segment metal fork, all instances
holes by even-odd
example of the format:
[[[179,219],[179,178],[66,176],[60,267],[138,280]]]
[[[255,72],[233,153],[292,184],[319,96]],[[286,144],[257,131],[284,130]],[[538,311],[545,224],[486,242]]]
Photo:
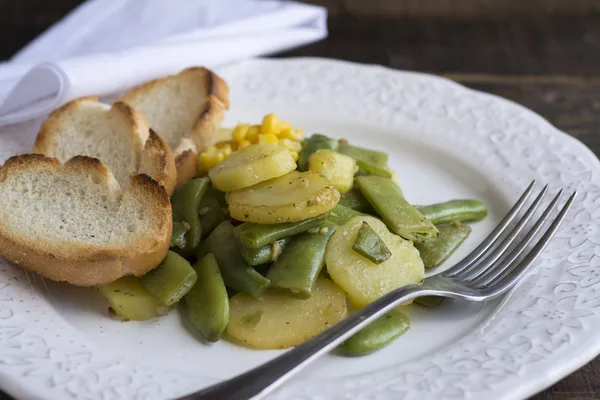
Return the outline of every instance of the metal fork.
[[[571,195],[541,238],[534,245],[529,246],[558,203],[563,190],[560,190],[523,238],[518,235],[530,220],[541,203],[548,189],[547,184],[542,190],[520,219],[511,225],[513,221],[524,207],[534,188],[535,180],[528,187],[516,203],[500,223],[479,246],[461,261],[443,273],[426,278],[421,285],[410,285],[395,290],[376,300],[320,334],[266,363],[235,377],[181,398],[187,400],[243,400],[262,397],[273,390],[320,356],[333,349],[354,334],[400,304],[420,296],[440,296],[475,301],[484,301],[493,299],[508,291],[527,271],[555,233],[575,199],[576,191]]]

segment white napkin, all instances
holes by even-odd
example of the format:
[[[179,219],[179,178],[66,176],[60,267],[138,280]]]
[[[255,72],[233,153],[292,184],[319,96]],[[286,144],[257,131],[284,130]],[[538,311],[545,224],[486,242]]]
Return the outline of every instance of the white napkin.
[[[245,58],[276,52],[319,40],[327,36],[325,8],[286,1],[250,0],[88,0],[20,51],[8,62],[0,63],[0,126],[19,122],[42,116],[68,101],[81,96],[92,95],[103,96],[127,89],[148,80],[177,72],[189,66],[202,65],[211,68]]]

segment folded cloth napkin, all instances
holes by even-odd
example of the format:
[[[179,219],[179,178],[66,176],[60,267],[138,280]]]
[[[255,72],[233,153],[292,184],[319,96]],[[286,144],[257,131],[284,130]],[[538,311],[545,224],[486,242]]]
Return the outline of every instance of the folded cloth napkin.
[[[322,39],[327,35],[325,8],[286,1],[250,0],[88,0],[20,51],[8,62],[0,63],[0,126],[19,122],[42,116],[68,101],[81,96],[92,95],[103,96],[130,88],[145,81],[176,72],[190,66],[201,65],[212,68],[245,58],[273,53]]]

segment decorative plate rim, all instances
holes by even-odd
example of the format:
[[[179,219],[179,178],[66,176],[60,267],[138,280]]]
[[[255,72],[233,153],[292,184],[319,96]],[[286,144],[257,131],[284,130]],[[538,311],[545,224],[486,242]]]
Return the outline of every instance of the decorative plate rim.
[[[486,322],[469,335],[422,359],[364,374],[317,382],[292,380],[268,399],[336,399],[521,398],[543,389],[589,361],[600,352],[600,338],[593,334],[600,326],[600,223],[600,163],[593,153],[578,140],[555,128],[537,114],[511,101],[469,89],[447,79],[426,74],[393,70],[384,67],[313,58],[251,60],[218,69],[229,84],[234,105],[236,97],[254,101],[294,104],[317,114],[326,110],[338,117],[401,128],[409,126],[423,134],[418,140],[436,148],[450,140],[456,145],[443,151],[482,166],[492,182],[501,182],[508,195],[516,195],[533,177],[551,183],[551,193],[564,186],[567,192],[577,189],[580,194],[567,219],[540,260],[538,268],[506,297]],[[47,300],[33,291],[26,273],[0,260],[0,386],[13,396],[31,398],[163,398],[179,396],[211,383],[213,379],[108,358],[98,345],[66,323],[52,308]],[[31,137],[20,135],[40,122],[35,122],[0,128],[0,161],[31,144]]]

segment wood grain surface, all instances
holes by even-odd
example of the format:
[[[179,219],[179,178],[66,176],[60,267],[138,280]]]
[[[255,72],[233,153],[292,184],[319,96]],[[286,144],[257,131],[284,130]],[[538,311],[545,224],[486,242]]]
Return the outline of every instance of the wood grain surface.
[[[582,141],[598,156],[600,152],[600,2],[596,0],[396,0],[308,0],[313,3],[325,4],[330,11],[328,40],[274,56],[277,57],[312,56],[333,58],[439,74],[476,89],[496,94],[522,104],[542,115],[559,128]],[[0,0],[0,60],[7,59],[16,51],[79,3],[75,0]],[[600,357],[531,399],[536,400],[583,400],[600,399]],[[0,400],[9,399],[0,392]]]

